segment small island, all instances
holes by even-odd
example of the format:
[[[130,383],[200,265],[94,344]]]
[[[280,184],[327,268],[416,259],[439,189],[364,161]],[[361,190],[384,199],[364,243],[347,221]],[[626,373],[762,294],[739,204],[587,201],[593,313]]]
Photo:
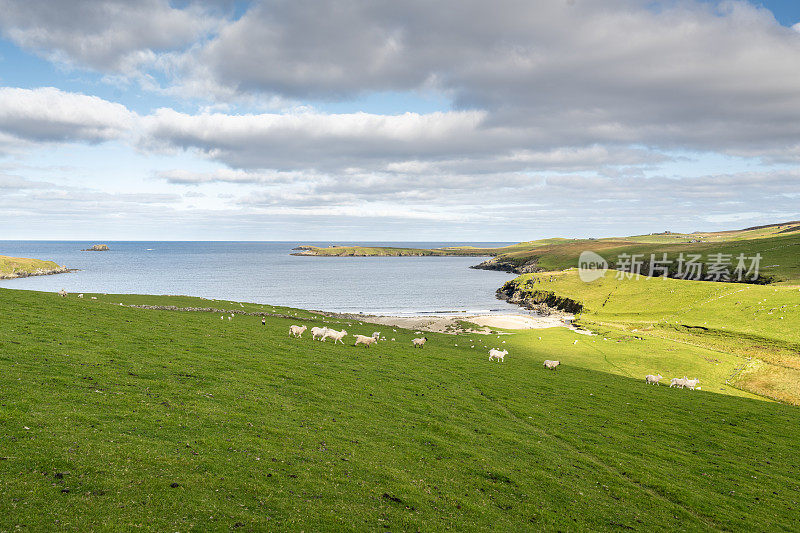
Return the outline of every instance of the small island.
[[[0,256],[0,279],[11,279],[35,276],[66,273],[75,271],[74,269],[70,269],[65,266],[61,266],[54,262],[35,259],[4,256]]]
[[[91,247],[86,249],[82,249],[81,251],[109,251],[110,249],[108,245],[104,244],[96,244]]]

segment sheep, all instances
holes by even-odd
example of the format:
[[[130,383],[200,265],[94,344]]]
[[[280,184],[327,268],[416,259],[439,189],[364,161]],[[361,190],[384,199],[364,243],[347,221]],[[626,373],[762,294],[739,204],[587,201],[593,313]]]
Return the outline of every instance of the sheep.
[[[80,295],[79,293],[77,297],[81,299],[85,298],[84,297],[84,294],[81,293]]]
[[[645,377],[645,381],[647,384],[658,385],[663,376],[659,374],[655,375],[650,374]]]
[[[687,379],[686,377],[682,378],[672,378],[670,384],[670,388],[674,387],[681,388],[685,388]]]
[[[696,386],[698,384],[700,380],[695,378],[696,379],[688,379],[684,378],[684,386],[692,390],[695,390],[695,388],[700,388]]]
[[[67,297],[68,293],[62,288],[57,294],[62,297]]]
[[[548,369],[553,370],[554,370],[560,365],[560,361],[546,360],[543,362],[543,366]]]
[[[303,325],[303,326],[292,325],[291,327],[290,325],[290,336],[296,337],[297,338],[301,338],[303,333],[307,330],[307,326]]]
[[[315,340],[322,339],[328,330],[328,328],[326,327],[315,327],[311,328],[312,340]]]
[[[97,300],[97,297],[92,296],[91,299],[93,300]]]
[[[412,344],[414,348],[423,348],[427,340],[427,337],[421,337],[423,338],[418,338],[412,339]]]
[[[368,349],[372,344],[377,344],[377,339],[374,337],[369,337],[361,335],[355,334],[357,335],[353,335],[356,339],[354,346],[356,346],[360,344],[364,344]]]
[[[230,316],[226,318],[229,320],[227,321],[231,321],[232,319],[232,317]]]
[[[507,350],[500,351],[496,349],[489,349],[489,361],[496,360],[500,362],[504,362],[504,357],[508,354]]]
[[[220,319],[223,320],[224,320],[225,317],[224,316],[220,316]]]
[[[347,335],[347,331],[343,329],[342,331],[337,331],[329,328],[322,337],[321,341],[325,341],[328,337],[334,339],[334,345],[337,341],[343,344],[345,343],[341,340]]]
[[[381,333],[379,332],[373,332],[372,337],[376,339],[379,339],[381,335]]]

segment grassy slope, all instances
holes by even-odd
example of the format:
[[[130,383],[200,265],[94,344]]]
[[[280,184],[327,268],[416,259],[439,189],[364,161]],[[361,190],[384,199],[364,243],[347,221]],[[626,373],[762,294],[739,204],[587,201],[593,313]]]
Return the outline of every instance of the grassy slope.
[[[647,339],[662,338],[719,352],[717,359],[739,361],[735,364],[746,369],[736,384],[752,391],[785,401],[800,403],[800,293],[796,287],[746,285],[662,279],[617,280],[615,272],[610,271],[601,279],[589,284],[581,282],[575,270],[551,274],[523,275],[514,282],[519,286],[524,286],[527,292],[551,292],[580,302],[585,307],[579,321],[591,329],[601,329],[642,336]],[[753,358],[749,363],[743,358]]]
[[[52,261],[47,261],[35,259],[10,257],[0,255],[0,277],[19,272],[33,272],[37,270],[50,270],[61,269],[60,265]]]
[[[470,338],[430,334],[424,351],[410,348],[411,331],[390,332],[397,340],[369,350],[287,337],[290,320],[241,316],[221,322],[216,314],[142,310],[119,306],[117,302],[208,307],[207,299],[101,295],[97,301],[23,291],[0,290],[0,520],[0,531],[22,524],[33,530],[147,527],[160,530],[292,529],[493,530],[559,529],[563,530],[672,529],[679,520],[686,529],[792,530],[800,516],[800,428],[796,408],[745,398],[648,386],[632,379],[578,367],[581,358],[595,363],[618,351],[641,350],[627,342],[606,341],[598,348],[567,330],[546,330],[540,345],[515,335],[506,364],[488,364],[484,349],[466,347]],[[556,373],[543,370],[541,359],[557,354],[566,362]],[[376,327],[349,322],[348,331],[370,334]],[[244,310],[273,310],[268,306],[245,305]],[[667,346],[665,339],[637,341]],[[213,307],[243,308],[215,301]]]

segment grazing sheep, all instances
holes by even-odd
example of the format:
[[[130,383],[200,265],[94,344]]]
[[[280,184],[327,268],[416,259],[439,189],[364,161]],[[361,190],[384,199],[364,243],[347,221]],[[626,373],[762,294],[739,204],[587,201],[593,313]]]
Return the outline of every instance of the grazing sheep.
[[[93,300],[97,300],[97,297],[92,296],[91,299]]]
[[[290,336],[296,337],[297,338],[301,338],[302,334],[306,331],[307,327],[307,326],[303,325],[303,326],[292,325],[291,327],[290,325]]]
[[[223,319],[226,317],[222,316],[220,318],[221,320],[225,320]]]
[[[504,362],[504,357],[508,354],[507,350],[500,351],[496,349],[489,349],[489,361],[496,360],[500,362]]]
[[[380,332],[374,332],[372,335],[373,338],[378,339],[379,339],[381,335]]]
[[[685,388],[687,379],[686,377],[682,378],[673,378],[671,379],[670,388],[674,387],[681,388]]]
[[[427,340],[427,337],[421,337],[423,338],[418,338],[412,339],[412,344],[414,348],[423,348]]]
[[[684,377],[684,386],[692,390],[695,390],[695,388],[700,388],[696,386],[698,384],[700,380],[695,378],[696,379],[685,379]]]
[[[546,360],[545,360],[543,364],[547,369],[554,370],[560,365],[560,361]]]
[[[226,318],[230,321],[232,320],[232,317],[230,316]]]
[[[353,336],[357,338],[356,339],[354,346],[358,346],[360,344],[364,344],[368,348],[373,344],[377,344],[377,338],[373,337],[369,337],[357,334]]]
[[[346,336],[347,332],[346,330],[338,331],[329,328],[322,337],[321,341],[325,341],[328,337],[334,339],[334,345],[338,341],[344,344],[342,339]]]
[[[312,340],[315,340],[322,339],[328,330],[328,328],[326,327],[315,327],[311,328]]]
[[[84,294],[81,293],[80,295],[79,293],[77,297],[81,299],[85,298],[84,297]]]
[[[62,288],[57,294],[62,297],[67,297],[68,293]]]
[[[663,376],[659,374],[655,375],[650,374],[645,377],[645,381],[647,384],[658,385]]]

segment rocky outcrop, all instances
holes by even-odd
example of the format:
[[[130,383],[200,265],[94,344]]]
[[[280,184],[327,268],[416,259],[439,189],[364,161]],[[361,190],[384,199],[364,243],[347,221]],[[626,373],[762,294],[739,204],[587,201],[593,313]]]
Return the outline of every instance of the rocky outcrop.
[[[56,269],[36,269],[31,271],[19,270],[8,273],[0,273],[0,279],[11,279],[31,277],[35,276],[52,275],[78,271],[75,269],[70,269],[64,266]]]
[[[110,249],[108,245],[104,244],[96,244],[91,247],[86,249],[82,249],[81,251],[109,251]]]
[[[572,314],[579,314],[583,309],[583,305],[575,300],[558,295],[551,291],[536,290],[532,290],[520,287],[516,280],[512,280],[505,283],[496,293],[498,298],[531,310],[543,315],[547,315],[555,310]]]
[[[537,260],[533,259],[520,264],[521,263],[508,259],[502,257],[504,256],[497,256],[489,259],[477,265],[472,266],[469,268],[477,269],[502,271],[512,273],[521,274],[541,272],[543,270],[538,267]]]

